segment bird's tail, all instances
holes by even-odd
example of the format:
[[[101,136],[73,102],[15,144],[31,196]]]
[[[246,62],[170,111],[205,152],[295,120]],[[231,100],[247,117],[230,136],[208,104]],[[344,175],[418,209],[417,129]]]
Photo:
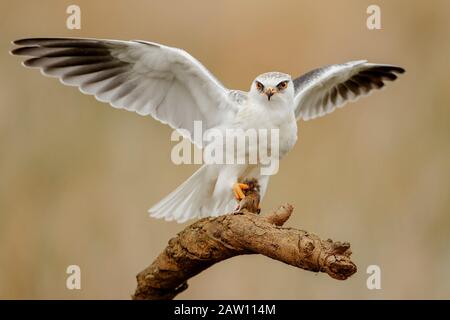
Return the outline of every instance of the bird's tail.
[[[193,218],[197,218],[209,216],[216,216],[230,212],[237,206],[230,188],[230,193],[220,195],[220,197],[214,197],[214,189],[218,177],[219,171],[217,167],[209,165],[204,165],[198,170],[187,180],[175,190],[154,206],[149,209],[150,216],[158,218],[164,218],[169,221],[175,220],[181,223]]]

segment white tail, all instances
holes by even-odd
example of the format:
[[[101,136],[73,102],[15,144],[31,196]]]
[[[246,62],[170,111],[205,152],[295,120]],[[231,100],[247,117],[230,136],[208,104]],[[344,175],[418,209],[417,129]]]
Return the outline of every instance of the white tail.
[[[188,179],[175,190],[154,206],[149,209],[150,216],[158,218],[164,218],[168,221],[175,220],[181,223],[193,218],[197,218],[209,216],[216,216],[231,212],[237,205],[232,193],[231,188],[229,194],[221,194],[219,198],[213,196],[216,182],[218,177],[219,171],[217,167],[205,165],[198,170]]]

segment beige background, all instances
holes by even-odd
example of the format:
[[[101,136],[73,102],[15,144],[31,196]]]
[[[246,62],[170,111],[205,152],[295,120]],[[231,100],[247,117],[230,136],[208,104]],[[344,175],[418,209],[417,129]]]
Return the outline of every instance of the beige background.
[[[377,299],[382,298],[450,298],[450,147],[449,143],[450,97],[450,1],[376,1],[382,8],[382,31],[369,31],[366,27],[366,7],[374,1],[179,1],[76,1],[82,8],[82,31],[70,31],[65,28],[66,8],[72,1],[4,1],[0,3],[0,233],[0,298],[128,299],[135,286],[135,275],[152,261],[172,236],[185,226],[148,218],[146,210],[193,173],[196,166],[174,166],[170,160],[170,129],[154,120],[114,109],[40,74],[20,67],[20,58],[8,55],[13,39],[36,36],[68,36],[150,40],[185,49],[201,61],[228,87],[247,90],[255,75],[268,71],[284,71],[296,76],[321,65],[363,58],[376,62],[397,64],[407,68],[407,73],[386,89],[321,119],[300,124],[300,139],[294,150],[282,161],[280,173],[272,178],[263,210],[289,200],[295,207],[295,213],[288,225],[317,233],[325,238],[350,241],[359,272],[347,281],[339,282],[325,275],[306,272],[260,256],[239,257],[219,264],[191,280],[189,290],[178,297],[187,299],[208,298],[300,299],[333,298]],[[65,269],[72,263],[82,267],[82,291],[70,291],[65,288]],[[369,291],[366,287],[366,267],[375,263],[382,268],[382,290]]]

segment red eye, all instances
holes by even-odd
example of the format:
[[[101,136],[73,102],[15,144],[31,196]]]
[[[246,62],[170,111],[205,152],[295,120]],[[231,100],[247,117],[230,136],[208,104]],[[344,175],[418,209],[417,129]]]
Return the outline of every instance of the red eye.
[[[256,88],[260,91],[261,91],[265,88],[264,87],[260,82],[256,81]]]
[[[277,87],[279,90],[286,89],[288,84],[288,81],[284,81],[280,83],[277,85]]]

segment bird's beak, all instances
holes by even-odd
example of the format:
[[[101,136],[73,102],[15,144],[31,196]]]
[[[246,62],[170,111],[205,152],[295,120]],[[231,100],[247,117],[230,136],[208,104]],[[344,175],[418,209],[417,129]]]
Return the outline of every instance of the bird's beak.
[[[276,90],[274,88],[270,87],[269,87],[265,90],[265,94],[267,95],[269,102],[271,98],[276,92]]]

